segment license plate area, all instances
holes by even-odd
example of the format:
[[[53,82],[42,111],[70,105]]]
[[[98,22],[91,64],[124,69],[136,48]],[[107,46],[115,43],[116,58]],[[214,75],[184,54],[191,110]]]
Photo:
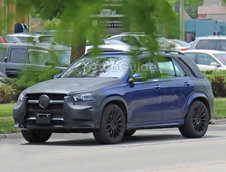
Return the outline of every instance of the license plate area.
[[[38,113],[36,119],[36,124],[51,124],[51,114],[44,114]]]

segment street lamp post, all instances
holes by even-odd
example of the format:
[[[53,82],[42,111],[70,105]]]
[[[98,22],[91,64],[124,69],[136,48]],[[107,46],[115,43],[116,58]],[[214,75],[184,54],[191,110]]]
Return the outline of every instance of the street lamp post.
[[[184,0],[179,0],[180,2],[180,39],[183,40],[185,39],[184,28]]]

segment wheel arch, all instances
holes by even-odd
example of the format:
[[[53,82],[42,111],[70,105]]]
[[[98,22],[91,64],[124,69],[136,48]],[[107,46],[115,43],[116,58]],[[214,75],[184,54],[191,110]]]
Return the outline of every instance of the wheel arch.
[[[190,97],[190,100],[189,98],[188,102],[185,115],[186,117],[189,108],[194,101],[201,101],[205,105],[207,109],[209,114],[209,118],[211,119],[211,109],[210,105],[208,101],[208,98],[203,94],[199,94],[201,93],[197,94],[196,94]]]
[[[118,96],[111,96],[113,97],[109,97],[106,99],[104,101],[101,108],[101,116],[100,120],[102,118],[103,112],[105,107],[109,104],[115,104],[119,106],[122,110],[125,116],[126,124],[128,120],[128,109],[125,101],[122,97]]]

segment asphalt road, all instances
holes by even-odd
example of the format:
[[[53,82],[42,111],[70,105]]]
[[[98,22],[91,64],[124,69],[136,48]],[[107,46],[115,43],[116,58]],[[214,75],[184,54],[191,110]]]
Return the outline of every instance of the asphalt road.
[[[122,143],[115,145],[98,145],[91,134],[54,134],[48,142],[44,144],[30,144],[25,141],[19,133],[7,135],[8,138],[0,139],[0,172],[75,172],[81,172],[85,171],[90,172],[197,172],[226,172],[226,122],[216,121],[215,124],[209,126],[208,132],[204,138],[198,139],[186,139],[182,137],[177,129],[140,130],[132,137],[124,139]]]

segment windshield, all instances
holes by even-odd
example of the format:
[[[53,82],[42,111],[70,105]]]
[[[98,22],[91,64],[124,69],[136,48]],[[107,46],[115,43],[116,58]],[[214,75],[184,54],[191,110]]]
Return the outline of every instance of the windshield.
[[[80,77],[113,77],[120,78],[124,76],[128,70],[129,68],[129,58],[125,57],[105,57],[87,58],[83,58],[74,63],[71,67],[66,70],[61,77],[63,78]]]
[[[222,64],[226,65],[226,54],[213,54]]]
[[[70,63],[70,59],[71,51],[69,50],[57,50],[59,51],[54,51],[54,52],[59,59],[62,65],[64,66],[68,66]]]
[[[176,43],[183,47],[190,47],[190,44],[187,43],[183,41],[179,40],[171,40],[171,41]]]
[[[20,43],[21,42],[18,38],[14,37],[7,36],[5,37],[4,38],[7,44],[8,43]]]
[[[34,39],[33,37],[19,37],[18,35],[17,39],[18,37],[20,41],[24,43],[31,43],[35,40]]]

